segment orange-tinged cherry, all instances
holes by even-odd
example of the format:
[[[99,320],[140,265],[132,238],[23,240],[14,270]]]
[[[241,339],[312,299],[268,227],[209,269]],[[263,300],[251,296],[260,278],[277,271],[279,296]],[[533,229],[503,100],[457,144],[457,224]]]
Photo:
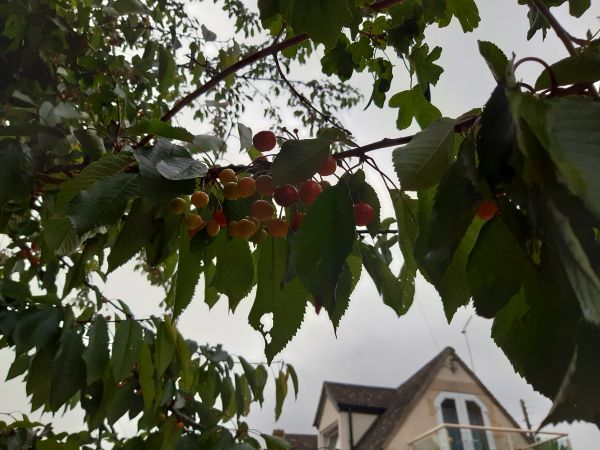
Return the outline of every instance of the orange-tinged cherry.
[[[269,196],[273,195],[274,191],[274,186],[272,181],[272,177],[268,175],[261,175],[256,178],[256,190],[260,195],[265,196]]]
[[[247,198],[253,195],[256,191],[256,182],[253,178],[249,177],[244,177],[238,180],[237,187],[238,194],[240,198]]]
[[[239,221],[238,228],[240,237],[248,239],[253,236],[256,232],[258,227],[257,227],[256,223],[249,219],[242,219]]]
[[[212,220],[208,222],[207,221],[206,230],[206,234],[210,237],[214,237],[218,235],[220,231],[220,227],[218,223],[216,221]]]
[[[191,202],[195,207],[199,208],[203,208],[207,206],[209,202],[209,196],[206,192],[200,191],[196,192],[194,192],[191,197]]]
[[[264,200],[256,200],[251,206],[251,212],[252,216],[260,221],[266,221],[272,219],[275,209],[273,205],[269,202]]]
[[[218,176],[219,179],[224,186],[227,183],[233,182],[237,182],[237,176],[235,172],[231,169],[227,168],[222,170],[221,171]]]
[[[182,430],[186,427],[185,426],[184,422],[180,421],[178,421],[176,425],[176,428],[180,430]]]
[[[337,168],[337,164],[336,160],[332,156],[328,156],[327,158],[321,166],[318,171],[318,173],[322,176],[327,176],[331,175],[335,172]]]
[[[299,196],[300,200],[309,205],[313,203],[322,191],[322,186],[316,181],[312,180],[308,180],[300,186],[299,192]]]
[[[184,199],[180,197],[175,197],[177,198],[172,199],[169,206],[172,213],[178,215],[185,213],[187,205]]]
[[[264,229],[260,229],[251,237],[251,241],[256,244],[260,244],[264,242],[268,237],[268,232]]]
[[[227,227],[228,233],[231,237],[236,237],[240,236],[239,222],[237,221],[233,221],[233,220],[228,223]]]
[[[235,182],[228,182],[224,185],[223,190],[223,194],[226,199],[231,201],[236,200],[239,198],[238,188],[238,184]]]
[[[270,222],[268,229],[268,235],[275,237],[285,237],[288,233],[289,225],[286,220],[277,218]]]
[[[200,229],[204,224],[204,222],[201,216],[197,214],[189,214],[186,218],[186,225],[188,229],[188,230],[192,231]]]
[[[227,224],[227,220],[223,211],[223,210],[218,209],[220,210],[215,210],[213,214],[213,217],[218,225],[224,228]]]
[[[360,202],[354,205],[354,214],[355,222],[356,226],[364,226],[369,224],[373,220],[374,216],[374,211],[372,207],[368,203],[364,202]]]
[[[291,227],[293,231],[298,231],[303,220],[304,220],[305,214],[304,212],[296,212],[293,217]]]
[[[273,198],[278,205],[286,207],[298,202],[299,196],[297,189],[293,185],[285,184],[286,185],[276,186]]]
[[[272,150],[276,145],[276,137],[274,133],[268,130],[264,130],[259,132],[254,135],[253,140],[253,145],[258,151],[264,152]]]
[[[477,213],[480,218],[484,220],[488,220],[494,217],[498,210],[498,206],[496,202],[491,200],[484,200],[479,205]]]

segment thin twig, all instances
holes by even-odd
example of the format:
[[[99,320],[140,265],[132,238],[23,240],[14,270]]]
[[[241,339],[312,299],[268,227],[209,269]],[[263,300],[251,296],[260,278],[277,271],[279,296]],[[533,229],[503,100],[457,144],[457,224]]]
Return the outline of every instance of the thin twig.
[[[342,126],[334,119],[329,115],[324,113],[314,106],[311,101],[307,99],[304,95],[299,92],[287,78],[280,64],[278,57],[278,53],[274,53],[273,56],[277,70],[281,78],[293,95],[297,97],[307,108],[314,118],[315,114],[321,117],[325,121],[329,123],[347,135],[351,135],[351,132]],[[281,34],[285,28],[285,23],[277,37],[276,36],[275,42],[277,42]]]
[[[268,56],[279,52],[285,49],[301,43],[309,38],[308,34],[304,33],[285,40],[280,43],[274,44],[247,56],[241,60],[233,64],[214,76],[204,84],[198,88],[177,101],[172,108],[163,115],[160,120],[164,122],[168,121],[180,111],[202,95],[216,87],[219,83],[243,68],[252,64]],[[136,147],[142,147],[148,144],[154,135],[148,134],[138,143]]]
[[[542,0],[530,0],[539,12],[546,20],[550,25],[558,37],[563,43],[569,54],[573,56],[577,54],[577,51],[574,45],[573,38],[564,28],[552,13],[550,10]],[[600,96],[594,85],[590,83],[587,87],[595,99],[600,99]]]

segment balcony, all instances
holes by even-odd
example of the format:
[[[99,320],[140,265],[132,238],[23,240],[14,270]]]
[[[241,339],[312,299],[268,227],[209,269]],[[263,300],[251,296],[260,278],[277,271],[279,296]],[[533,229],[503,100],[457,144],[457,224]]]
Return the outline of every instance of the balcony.
[[[451,424],[442,424],[409,441],[409,449],[414,450],[548,450],[572,450],[571,446],[566,433],[550,432],[538,432],[531,430],[525,430],[509,428],[491,427]]]

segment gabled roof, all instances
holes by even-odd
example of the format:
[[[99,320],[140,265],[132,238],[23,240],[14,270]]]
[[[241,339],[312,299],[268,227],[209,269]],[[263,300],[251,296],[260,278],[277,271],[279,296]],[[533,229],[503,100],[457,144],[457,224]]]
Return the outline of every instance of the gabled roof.
[[[291,450],[317,450],[318,444],[317,435],[301,434],[285,434],[285,438],[291,445]]]
[[[387,409],[393,400],[396,389],[381,387],[352,384],[329,382],[325,381],[323,385],[316,415],[314,421],[314,426],[318,426],[326,398],[330,398],[339,410],[344,411],[351,410],[355,412],[361,412],[375,414],[381,414]]]
[[[328,382],[324,382],[315,419],[314,426],[318,427],[324,405],[327,397],[333,402],[339,411],[365,412],[379,415],[372,424],[354,447],[354,450],[381,450],[406,419],[449,357],[463,369],[495,404],[515,428],[521,428],[518,424],[481,381],[456,353],[452,347],[447,347],[437,355],[397,388],[388,388]]]
[[[453,361],[460,365],[494,403],[511,423],[515,429],[521,427],[475,374],[456,353],[452,347],[447,347],[435,357],[396,389],[393,401],[386,411],[379,416],[355,446],[353,450],[381,450],[409,415],[447,359],[452,356]]]
[[[394,395],[393,401],[383,414],[380,415],[362,437],[355,447],[355,450],[376,450],[381,449],[392,432],[404,421],[427,388],[446,360],[449,355],[455,354],[454,349],[450,347],[447,347],[396,389]]]

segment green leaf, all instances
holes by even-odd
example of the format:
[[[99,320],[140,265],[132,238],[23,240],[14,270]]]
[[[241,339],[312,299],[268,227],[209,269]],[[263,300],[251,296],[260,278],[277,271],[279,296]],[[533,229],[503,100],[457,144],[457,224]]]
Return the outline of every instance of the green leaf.
[[[137,321],[127,319],[116,323],[115,328],[115,335],[112,348],[111,363],[114,379],[120,381],[128,377],[132,372],[133,366],[137,359],[140,352],[143,341],[143,328]]]
[[[252,398],[250,388],[247,379],[245,375],[241,375],[235,374],[235,391],[237,411],[236,411],[238,418],[241,416],[248,416],[250,409],[250,405]]]
[[[580,197],[585,204],[596,216],[600,218],[600,149],[600,129],[597,125],[600,114],[600,103],[578,99],[553,99],[552,101],[528,102],[529,110],[520,110],[526,114],[526,119],[549,154],[557,168],[559,180],[563,183],[574,193]]]
[[[148,14],[148,10],[140,0],[116,0],[110,4],[118,13],[122,15],[137,14]]]
[[[253,135],[251,128],[246,126],[241,123],[238,123],[238,130],[240,142],[240,146],[241,150],[246,150],[252,147],[252,143]]]
[[[292,139],[284,142],[279,153],[277,153],[272,166],[272,172],[273,182],[275,185],[288,184],[298,184],[310,178],[315,174],[326,159],[330,152],[330,141],[320,138],[310,139],[296,140]]]
[[[45,346],[59,330],[59,325],[62,318],[62,315],[58,309],[53,307],[38,309],[30,309],[23,314],[18,322],[13,336],[16,346],[16,353],[19,354],[28,350],[35,346],[38,349]]]
[[[521,245],[501,217],[497,216],[482,227],[469,259],[467,269],[468,282],[472,293],[474,305],[478,314],[484,317],[493,317],[521,288],[524,278],[531,275],[533,270]]]
[[[94,320],[88,332],[89,338],[89,342],[87,347],[84,351],[82,356],[86,364],[87,384],[90,385],[95,381],[102,379],[107,365],[109,361],[108,336],[108,329],[106,321],[102,315],[97,315]]]
[[[328,47],[334,47],[338,37],[343,27],[349,25],[353,19],[353,15],[348,0],[330,0],[325,2],[321,0],[306,0],[302,2],[298,2],[291,0],[259,0],[258,5],[263,22],[268,28],[268,19],[273,19],[277,14],[281,14],[288,25],[292,27],[295,34],[308,33],[313,41],[324,44]]]
[[[208,170],[206,165],[199,161],[189,158],[169,158],[171,159],[159,161],[156,167],[159,173],[164,177],[170,180],[186,180],[200,178],[207,174]]]
[[[226,145],[224,140],[217,136],[209,135],[196,135],[192,142],[193,146],[187,146],[191,149],[192,153],[199,151],[203,152],[207,152],[211,151],[216,153],[224,151]]]
[[[291,444],[284,439],[277,436],[267,435],[262,433],[261,436],[264,440],[266,445],[269,450],[291,450],[292,448]]]
[[[360,246],[363,264],[365,268],[371,277],[379,293],[382,297],[385,304],[389,306],[400,316],[406,313],[411,303],[406,304],[404,301],[405,297],[402,293],[403,287],[398,279],[391,271],[389,267],[381,255],[377,252],[375,248],[361,241]]]
[[[360,67],[355,62],[352,53],[348,50],[349,41],[347,37],[342,34],[338,38],[336,46],[331,49],[325,49],[324,55],[321,59],[322,71],[327,75],[331,75],[336,74],[342,82],[349,80],[352,76],[354,71]]]
[[[487,41],[482,41],[478,41],[479,51],[485,60],[493,75],[495,80],[498,82],[505,79],[507,75],[507,70],[509,66],[508,58],[505,55],[495,44]]]
[[[182,127],[173,126],[158,119],[146,119],[142,120],[139,120],[132,126],[125,131],[126,135],[133,136],[138,136],[146,134],[150,134],[168,139],[172,139],[187,142],[193,142],[194,138],[194,135]]]
[[[169,180],[162,176],[156,167],[161,161],[168,160],[175,158],[191,158],[190,153],[184,148],[171,143],[163,139],[159,139],[157,143],[150,149],[139,149],[135,154],[139,164],[139,168],[140,190],[143,196],[144,202],[147,207],[166,202],[181,194],[189,194],[194,191],[195,183],[193,179],[185,180]]]
[[[338,282],[346,258],[352,250],[355,231],[352,200],[347,186],[345,182],[340,181],[337,185],[325,190],[311,206],[299,230],[296,248],[296,273],[304,285],[315,298],[317,302],[327,306],[327,310],[332,310],[335,303],[335,287]]]
[[[360,278],[362,269],[362,263],[360,251],[355,247],[346,259],[340,275],[339,280],[335,288],[335,303],[331,309],[329,307],[327,311],[335,331],[339,326],[341,320],[348,308],[351,295],[355,288]]]
[[[561,60],[551,65],[550,68],[555,78],[557,86],[593,83],[600,80],[600,52],[594,48],[589,48]],[[537,80],[535,86],[536,90],[543,89],[551,88],[551,78],[548,70],[544,70]]]
[[[254,265],[248,241],[241,238],[235,238],[229,239],[224,231],[219,236],[216,243],[217,247],[217,256],[215,286],[218,292],[227,295],[231,309],[235,310],[240,301],[248,295],[254,283]]]
[[[103,139],[93,130],[81,128],[74,131],[73,133],[80,143],[83,151],[94,161],[99,159],[105,152],[105,148]]]
[[[80,336],[75,331],[67,330],[62,338],[59,349],[52,363],[51,368],[50,407],[53,411],[56,411],[81,389],[85,386],[86,378],[86,366],[82,356],[84,349]]]
[[[255,399],[262,403],[264,400],[262,390],[259,384],[255,368],[242,357],[240,355],[239,360],[243,369],[250,388]]]
[[[202,252],[198,251],[194,252],[190,247],[190,239],[184,222],[180,234],[179,256],[177,270],[175,277],[171,286],[168,303],[172,304],[173,310],[173,318],[175,319],[186,309],[193,297],[202,269]]]
[[[116,241],[111,247],[109,255],[107,259],[108,263],[108,274],[127,262],[139,252],[150,239],[155,230],[153,218],[151,214],[145,211],[141,199],[135,199],[127,216]]]
[[[600,389],[597,382],[597,375],[600,370],[600,360],[597,354],[598,344],[600,340],[600,334],[596,327],[587,327],[580,333],[579,341],[560,387],[553,400],[553,405],[547,416],[543,421],[541,427],[550,423],[554,424],[565,421],[569,422],[575,419],[588,421],[600,427]]]
[[[450,164],[452,152],[454,148],[454,127],[456,122],[452,119],[442,118],[435,122],[426,129],[418,134],[405,146],[395,149],[392,157],[395,169],[403,190],[421,190],[434,186],[441,178]]]
[[[270,238],[261,245],[257,265],[257,282],[256,297],[248,318],[250,325],[265,335],[265,354],[269,362],[273,361],[274,356],[281,351],[292,338],[301,325],[305,312],[308,294],[300,281],[296,278],[287,283],[283,284],[286,267],[288,263],[287,245],[283,239]],[[272,327],[269,331],[265,331],[261,320],[265,314],[272,314]]]
[[[571,15],[577,17],[581,17],[591,6],[591,0],[569,0],[569,11]]]
[[[399,130],[407,128],[410,126],[414,118],[422,129],[427,127],[433,122],[441,117],[440,111],[426,99],[421,88],[417,85],[413,89],[400,92],[391,97],[388,103],[390,107],[399,109],[396,125]]]
[[[130,199],[139,194],[138,174],[127,174],[123,173],[112,176],[101,181],[88,190],[82,191],[73,198],[67,210],[67,215],[80,235],[94,228],[105,225],[112,225],[120,219]]]
[[[280,371],[278,376],[275,381],[276,393],[275,416],[275,420],[278,420],[281,415],[284,402],[288,392],[288,374],[282,371]]]
[[[474,0],[446,0],[446,18],[440,22],[440,27],[446,26],[450,23],[452,16],[455,16],[458,20],[464,32],[469,32],[474,30],[478,25],[480,21],[480,18],[477,6]]]
[[[154,373],[154,366],[152,360],[152,356],[148,344],[144,342],[141,349],[138,361],[139,377],[139,381],[143,398],[145,411],[151,411],[155,396]]]
[[[173,51],[161,45],[158,49],[158,79],[159,85],[158,87],[161,92],[166,92],[175,83],[176,75],[176,65],[173,53]]]
[[[287,364],[287,369],[288,373],[291,377],[294,390],[295,397],[297,400],[299,389],[299,383],[298,376],[295,369],[291,364]]]
[[[414,46],[411,52],[410,60],[417,78],[418,83],[422,87],[426,87],[430,84],[436,85],[439,79],[439,78],[443,72],[443,68],[433,62],[439,59],[442,53],[442,47],[436,46],[430,53],[428,44],[423,44],[420,46]]]
[[[18,142],[10,141],[0,141],[0,206],[9,200],[21,198],[29,194],[33,188],[33,162],[30,148],[26,145]]]
[[[163,375],[175,355],[175,346],[173,340],[169,337],[169,333],[167,329],[167,325],[162,321],[157,328],[157,333],[155,343],[155,355],[154,355],[156,371],[156,375],[159,379]]]
[[[8,381],[17,377],[25,373],[29,368],[32,357],[26,353],[21,354],[16,356],[7,373],[5,381]]]
[[[547,206],[550,211],[551,220],[548,224],[550,232],[549,240],[556,246],[565,271],[575,294],[584,317],[587,321],[596,325],[600,325],[600,302],[597,295],[600,290],[600,280],[585,250],[592,252],[598,249],[584,248],[568,217],[563,214],[552,202],[548,202]]]
[[[120,173],[124,171],[134,160],[128,155],[123,153],[119,154],[108,154],[90,164],[77,176],[63,183],[56,199],[55,211],[66,211],[67,207],[73,198],[82,191],[89,189],[100,181]]]

